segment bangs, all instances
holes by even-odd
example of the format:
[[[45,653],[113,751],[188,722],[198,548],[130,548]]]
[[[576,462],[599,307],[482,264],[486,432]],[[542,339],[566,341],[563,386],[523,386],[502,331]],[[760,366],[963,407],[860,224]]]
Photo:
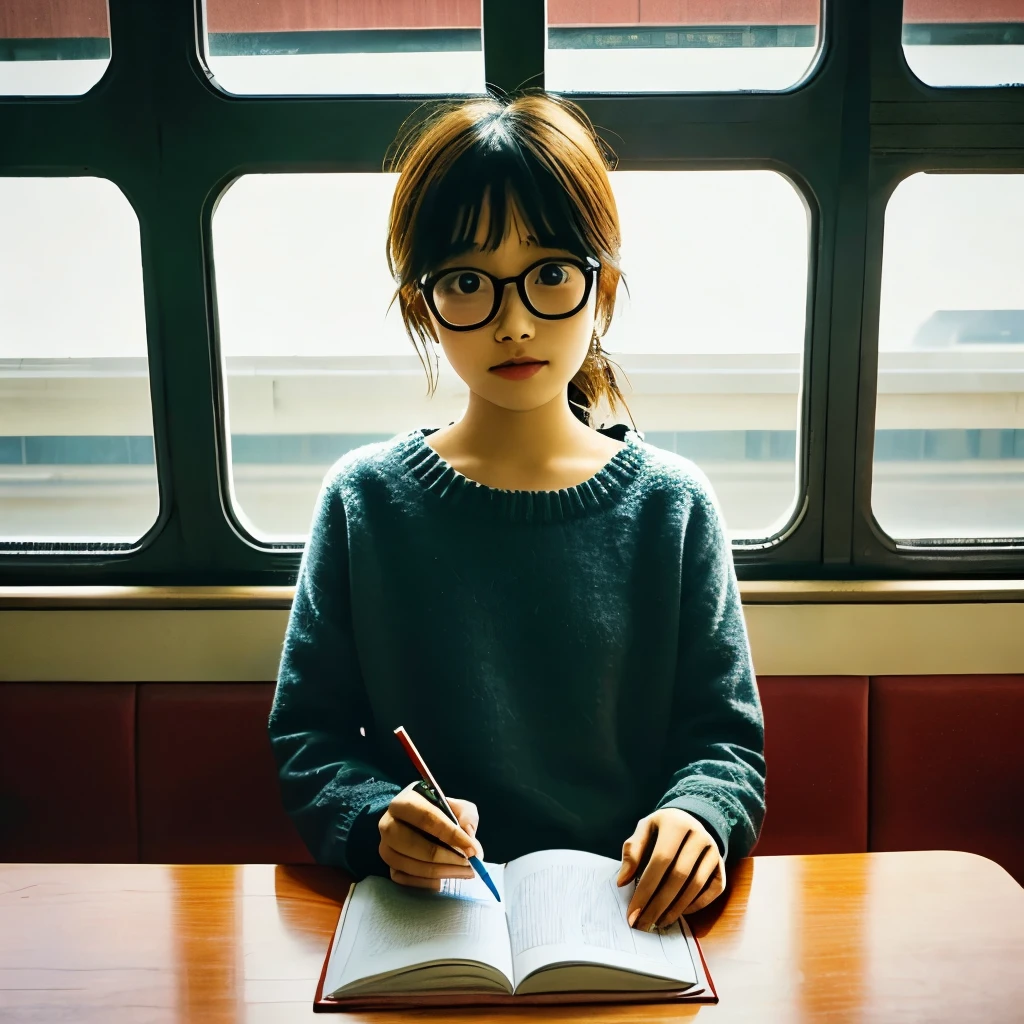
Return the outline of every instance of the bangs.
[[[497,120],[479,125],[472,142],[441,175],[434,176],[425,190],[413,230],[410,258],[412,277],[416,279],[448,260],[476,249],[476,238],[487,198],[486,251],[496,250],[508,230],[510,217],[526,221],[521,226],[524,236],[529,231],[539,246],[566,250],[579,257],[594,254],[594,245],[588,242],[583,222],[558,178],[549,166],[515,138],[506,125]]]

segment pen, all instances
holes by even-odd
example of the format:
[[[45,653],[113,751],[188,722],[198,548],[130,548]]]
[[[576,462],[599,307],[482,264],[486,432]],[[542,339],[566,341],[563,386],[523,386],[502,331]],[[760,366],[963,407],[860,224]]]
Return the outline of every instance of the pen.
[[[459,825],[458,819],[436,781],[403,726],[399,726],[394,731],[416,769],[431,792],[427,796],[454,824]],[[480,859],[471,855],[468,859],[471,865],[499,902],[501,901],[498,891]]]

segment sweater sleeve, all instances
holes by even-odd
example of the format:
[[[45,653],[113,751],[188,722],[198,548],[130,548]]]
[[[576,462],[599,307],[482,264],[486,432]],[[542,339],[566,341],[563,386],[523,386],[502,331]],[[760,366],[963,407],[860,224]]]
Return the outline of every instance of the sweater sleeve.
[[[389,870],[380,857],[378,823],[400,786],[374,766],[373,724],[353,637],[348,565],[348,533],[343,500],[336,484],[327,478],[319,494],[308,541],[302,557],[284,642],[276,689],[268,723],[271,747],[277,764],[283,804],[316,862],[339,866],[358,879],[370,874],[389,875]]]
[[[747,857],[758,839],[765,811],[765,768],[763,719],[731,552],[710,486],[698,482],[683,537],[681,602],[677,674],[667,757],[675,762],[664,766],[671,783],[656,807],[678,807],[696,816],[717,839],[721,856]]]

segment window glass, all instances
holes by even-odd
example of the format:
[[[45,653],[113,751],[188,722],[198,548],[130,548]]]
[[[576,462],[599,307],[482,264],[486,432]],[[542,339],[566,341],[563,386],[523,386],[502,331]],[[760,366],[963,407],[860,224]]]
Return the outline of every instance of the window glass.
[[[65,0],[61,3],[40,3],[35,0],[5,0],[0,6],[0,95],[34,96],[41,95],[81,95],[93,87],[104,74],[110,60],[110,40],[107,0]]]
[[[396,175],[352,174],[249,175],[237,180],[221,198],[212,223],[217,289],[216,298],[230,440],[232,502],[241,522],[260,540],[298,540],[306,533],[318,487],[327,468],[348,449],[419,426],[442,425],[460,417],[466,401],[466,387],[441,355],[437,393],[428,399],[425,372],[402,327],[397,303],[387,312],[394,288],[384,258],[387,216]],[[765,538],[784,526],[796,504],[797,437],[808,274],[808,218],[803,200],[788,180],[770,170],[724,172],[618,172],[611,174],[623,229],[622,263],[631,293],[620,287],[615,318],[604,345],[624,372],[623,390],[636,422],[649,442],[690,456],[708,473],[717,491],[733,538]],[[629,422],[624,410],[604,422]]]
[[[692,91],[785,90],[799,83],[812,69],[820,52],[821,30],[820,0],[787,0],[771,3],[753,0],[548,0],[548,38],[545,75],[547,88],[561,92],[679,92]]]
[[[216,84],[228,93],[243,95],[350,94],[411,95],[484,92],[484,67],[481,37],[481,0],[448,0],[439,3],[420,0],[354,0],[338,3],[302,0],[281,0],[275,3],[247,3],[240,0],[205,0],[205,60]]]
[[[885,216],[879,333],[879,364],[872,502],[874,515],[882,529],[894,539],[971,539],[1024,536],[1024,245],[1024,174],[918,174],[901,182],[889,200]]]
[[[0,177],[0,373],[0,541],[135,543],[152,527],[160,510],[154,455],[138,219],[127,200],[111,181],[93,177],[54,178]]]
[[[1024,0],[904,0],[903,17],[903,49],[909,67],[920,80],[929,85],[941,87],[966,86],[1000,86],[1024,84]]]

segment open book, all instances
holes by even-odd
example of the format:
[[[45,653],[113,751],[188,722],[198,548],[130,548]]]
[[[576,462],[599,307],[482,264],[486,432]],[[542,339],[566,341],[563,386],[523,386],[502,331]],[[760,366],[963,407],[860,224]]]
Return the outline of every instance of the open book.
[[[342,910],[317,994],[316,1009],[333,1002],[348,1009],[354,1002],[394,1004],[395,997],[416,995],[415,1005],[468,1002],[459,995],[538,996],[553,997],[535,1001],[623,1001],[623,996],[650,993],[650,999],[700,998],[717,1001],[699,950],[685,920],[661,931],[641,932],[626,923],[626,911],[636,883],[615,885],[621,862],[581,851],[551,850],[528,854],[506,864],[484,864],[502,897],[499,904],[480,879],[443,879],[441,892],[402,886],[374,875],[352,885]]]

